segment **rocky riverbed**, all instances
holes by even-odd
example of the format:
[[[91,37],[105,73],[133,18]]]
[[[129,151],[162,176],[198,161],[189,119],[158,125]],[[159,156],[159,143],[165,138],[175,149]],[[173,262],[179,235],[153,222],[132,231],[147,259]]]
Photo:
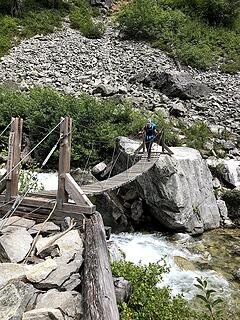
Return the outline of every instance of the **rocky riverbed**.
[[[181,116],[188,118],[187,123],[199,120],[207,120],[210,124],[224,126],[239,133],[240,123],[240,74],[230,75],[217,72],[201,72],[188,67],[181,68],[188,80],[198,81],[209,89],[203,96],[190,98],[183,101],[178,97],[167,96],[161,89],[152,84],[145,86],[144,82],[131,81],[136,75],[141,78],[147,77],[149,74],[165,72],[178,72],[176,63],[162,52],[142,42],[138,42],[121,40],[118,36],[118,31],[109,25],[103,38],[99,39],[88,39],[84,37],[77,31],[70,29],[66,24],[63,29],[47,36],[39,35],[24,41],[17,47],[13,48],[8,56],[1,58],[0,67],[0,82],[12,86],[20,86],[21,90],[27,90],[32,86],[52,86],[58,90],[77,95],[83,92],[94,93],[101,96],[122,96],[133,101],[137,108],[146,107],[152,110],[158,108],[168,115],[170,109],[181,101],[180,109]]]
[[[194,305],[198,309],[202,308],[200,303],[194,298],[199,291],[194,285],[196,282],[196,277],[202,277],[208,280],[209,286],[215,289],[218,295],[224,299],[224,311],[231,315],[231,319],[238,320],[240,315],[239,301],[240,291],[240,284],[235,280],[234,275],[239,265],[239,256],[237,252],[240,236],[239,229],[231,229],[223,230],[219,229],[205,233],[200,237],[194,238],[186,234],[179,233],[170,235],[171,234],[157,233],[150,234],[138,233],[133,234],[127,233],[122,233],[118,235],[113,235],[112,239],[120,248],[124,253],[127,260],[136,263],[140,263],[147,264],[151,262],[156,262],[165,259],[169,270],[164,276],[160,286],[167,286],[171,289],[172,295],[182,294],[187,299],[191,301],[191,305]]]

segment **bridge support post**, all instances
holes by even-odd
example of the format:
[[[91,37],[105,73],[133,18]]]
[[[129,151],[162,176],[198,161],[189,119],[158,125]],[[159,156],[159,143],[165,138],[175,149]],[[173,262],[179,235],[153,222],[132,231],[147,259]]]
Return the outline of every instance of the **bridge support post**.
[[[9,136],[8,159],[7,163],[6,184],[6,190],[5,201],[9,201],[12,197],[17,196],[18,192],[19,172],[19,170],[20,166],[16,164],[18,164],[20,160],[21,156],[21,147],[22,135],[23,119],[19,118],[12,118],[11,127]]]
[[[62,208],[64,203],[68,202],[68,193],[66,192],[65,185],[65,174],[69,173],[70,172],[71,150],[72,123],[72,119],[69,117],[64,117],[66,118],[61,118],[62,122],[60,126],[60,150],[59,159],[58,180],[57,202],[57,206],[60,210]]]

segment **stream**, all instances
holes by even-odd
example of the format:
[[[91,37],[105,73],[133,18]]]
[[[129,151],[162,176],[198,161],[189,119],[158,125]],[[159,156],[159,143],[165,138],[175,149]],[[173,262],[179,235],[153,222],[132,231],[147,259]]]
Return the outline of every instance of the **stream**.
[[[196,282],[196,277],[202,277],[208,280],[209,287],[217,291],[217,295],[224,299],[224,308],[228,315],[231,315],[231,319],[240,320],[240,284],[235,281],[232,273],[239,268],[240,260],[240,256],[235,256],[233,252],[235,247],[240,243],[240,229],[219,229],[203,233],[201,237],[194,238],[187,234],[179,233],[173,235],[157,233],[124,233],[112,235],[112,240],[119,246],[126,256],[126,260],[136,263],[141,263],[145,264],[165,260],[170,272],[164,273],[163,280],[159,283],[159,287],[168,286],[173,297],[181,293],[185,299],[190,300],[192,304],[198,306],[195,296],[199,291],[194,285]]]
[[[217,229],[205,233],[198,237],[193,237],[187,234],[181,233],[172,234],[158,233],[127,233],[113,234],[111,238],[121,249],[125,254],[127,260],[136,263],[140,262],[144,264],[165,260],[170,270],[163,275],[163,280],[158,284],[160,287],[167,286],[171,291],[172,296],[182,294],[185,299],[191,301],[191,305],[201,309],[201,307],[195,297],[199,290],[194,285],[197,277],[207,278],[209,286],[217,291],[217,295],[221,296],[224,300],[224,309],[231,320],[240,320],[240,283],[235,280],[233,274],[240,266],[240,256],[235,254],[234,250],[240,246],[240,229]],[[57,172],[53,173],[36,173],[37,182],[46,190],[56,190],[58,181]]]

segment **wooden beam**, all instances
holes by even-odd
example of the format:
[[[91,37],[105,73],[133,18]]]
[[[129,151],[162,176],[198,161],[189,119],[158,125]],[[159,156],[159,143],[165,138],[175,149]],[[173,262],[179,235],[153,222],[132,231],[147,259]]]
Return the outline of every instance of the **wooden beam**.
[[[83,315],[83,320],[119,320],[119,316],[113,282],[110,264],[109,261],[104,227],[101,215],[98,212],[86,220],[85,233],[85,254],[84,261],[83,292],[83,306],[84,310]]]
[[[68,195],[65,189],[65,178],[64,174],[70,172],[71,149],[71,139],[72,123],[72,119],[69,117],[65,117],[65,119],[61,118],[63,121],[60,126],[60,135],[61,141],[60,145],[59,166],[58,172],[59,174],[58,181],[57,202],[57,208],[61,208],[65,202],[68,202]]]
[[[6,179],[4,179],[0,184],[0,195],[6,188]],[[6,172],[1,178],[2,179],[6,176]]]
[[[22,207],[20,206],[31,207],[31,209],[32,209],[40,207],[43,207],[47,209],[52,209],[54,206],[54,202],[49,202],[53,199],[41,198],[25,197],[22,201],[19,207],[20,208]],[[78,213],[90,214],[94,213],[96,209],[96,206],[94,205],[90,207],[86,205],[79,205],[67,203],[65,203],[62,208],[63,211],[65,215],[68,213],[80,214]],[[0,194],[0,202],[4,200],[4,196]],[[17,198],[15,197],[10,198],[14,200]],[[9,205],[9,210],[11,207],[11,205]],[[1,209],[0,207],[0,211],[1,213]],[[4,208],[7,207],[6,205]]]
[[[45,221],[51,211],[51,209],[42,208],[37,210],[37,211],[32,212],[33,207],[21,206],[14,212],[14,216],[25,217],[23,218],[32,219],[37,223],[41,223]],[[56,209],[51,217],[50,221],[52,221],[60,225],[63,221],[64,217],[68,216],[72,218],[76,221],[77,225],[81,225],[82,221],[87,217],[85,217],[86,213],[85,214],[77,213],[66,211]],[[12,206],[6,206],[0,209],[0,217],[3,217],[4,215],[11,207]]]
[[[78,205],[86,205],[90,207],[94,207],[92,203],[84,193],[80,187],[70,174],[71,173],[66,173],[65,176],[65,189],[72,200]]]

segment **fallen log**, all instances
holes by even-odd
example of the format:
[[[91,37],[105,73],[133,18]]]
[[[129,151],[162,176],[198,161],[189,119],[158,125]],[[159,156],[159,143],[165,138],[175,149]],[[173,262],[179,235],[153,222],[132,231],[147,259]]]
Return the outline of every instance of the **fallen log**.
[[[110,264],[109,262],[105,231],[101,215],[97,212],[88,219],[86,219],[85,236],[85,250],[84,265],[83,288],[83,303],[84,311],[83,320],[119,320],[119,316],[113,282]]]

